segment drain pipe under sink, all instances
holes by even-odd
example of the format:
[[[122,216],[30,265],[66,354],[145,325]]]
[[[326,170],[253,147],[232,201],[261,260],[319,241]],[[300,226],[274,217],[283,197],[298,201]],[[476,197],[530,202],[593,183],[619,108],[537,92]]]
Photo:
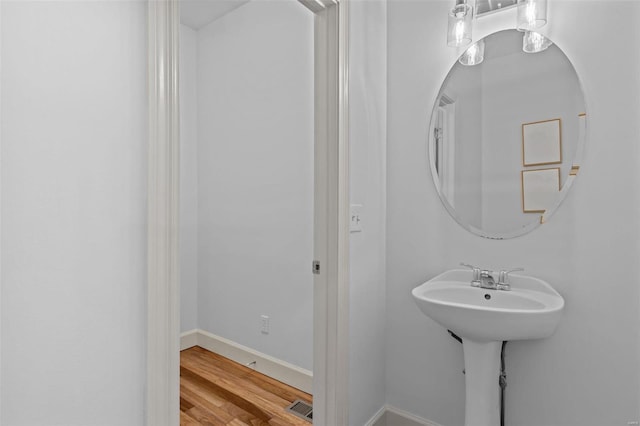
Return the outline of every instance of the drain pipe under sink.
[[[508,341],[503,341],[501,349],[500,364],[501,365],[500,370],[499,382],[500,392],[500,426],[505,426],[505,408],[504,399],[505,389],[507,384],[506,379],[505,356],[505,347]],[[463,344],[463,340],[458,336],[450,330],[447,330],[452,337],[460,343]],[[463,374],[465,374],[465,370],[463,368]]]

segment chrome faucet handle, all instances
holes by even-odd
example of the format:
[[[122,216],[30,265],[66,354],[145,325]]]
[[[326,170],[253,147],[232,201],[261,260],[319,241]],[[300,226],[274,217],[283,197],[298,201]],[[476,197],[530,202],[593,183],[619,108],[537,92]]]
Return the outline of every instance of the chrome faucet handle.
[[[499,277],[498,284],[508,285],[509,275],[511,272],[524,271],[524,268],[520,267],[508,270],[501,270],[499,274]]]
[[[473,265],[467,264],[461,262],[460,265],[468,268],[472,270],[473,272],[473,278],[472,283],[475,282],[479,282],[480,278],[481,268],[478,267]]]

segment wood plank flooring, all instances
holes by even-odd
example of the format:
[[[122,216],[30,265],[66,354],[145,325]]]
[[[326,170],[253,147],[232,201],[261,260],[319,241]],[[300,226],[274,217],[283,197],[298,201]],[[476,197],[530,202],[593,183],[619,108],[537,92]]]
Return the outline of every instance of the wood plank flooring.
[[[308,394],[202,348],[197,346],[181,351],[180,386],[180,426],[310,426],[310,423],[286,411],[286,407],[298,399],[311,403],[313,398]]]

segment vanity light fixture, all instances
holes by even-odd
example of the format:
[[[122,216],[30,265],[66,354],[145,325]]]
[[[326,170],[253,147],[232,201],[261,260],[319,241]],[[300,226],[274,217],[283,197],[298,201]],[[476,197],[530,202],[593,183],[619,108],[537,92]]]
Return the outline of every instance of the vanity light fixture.
[[[476,43],[472,45],[463,53],[459,59],[459,63],[466,66],[472,66],[480,64],[484,60],[484,56],[485,44],[484,40],[481,40]]]
[[[526,53],[538,53],[543,51],[553,44],[550,40],[541,34],[533,31],[525,31],[523,38],[523,51]]]
[[[518,0],[517,7],[517,22],[516,29],[520,31],[532,31],[544,26],[547,22],[547,0]]]
[[[490,0],[475,0],[476,12],[482,11],[483,15],[494,11],[505,10],[513,6],[517,6],[517,16],[516,29],[523,32],[523,50],[528,53],[535,53],[543,51],[552,43],[536,31],[547,23],[547,0],[519,0],[507,1],[504,6],[501,1],[495,4]],[[448,18],[447,45],[451,47],[464,47],[472,42],[472,31],[473,7],[467,4],[467,0],[455,0],[455,5],[449,13]],[[462,65],[475,65],[483,61],[484,46],[475,48],[471,46],[459,60]],[[470,55],[476,55],[474,60]]]
[[[470,44],[472,40],[472,19],[473,11],[472,7],[468,5],[466,0],[456,0],[456,4],[449,14],[448,20],[447,45],[451,47],[461,47]]]

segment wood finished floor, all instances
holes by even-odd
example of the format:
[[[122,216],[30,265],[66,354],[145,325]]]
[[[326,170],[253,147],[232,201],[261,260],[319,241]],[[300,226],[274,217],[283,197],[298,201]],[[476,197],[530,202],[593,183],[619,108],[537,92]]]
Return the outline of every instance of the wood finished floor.
[[[266,376],[221,356],[197,346],[182,351],[180,358],[180,422],[181,426],[211,425],[220,426],[309,426],[312,424],[284,410],[297,399],[312,403],[311,395]]]

